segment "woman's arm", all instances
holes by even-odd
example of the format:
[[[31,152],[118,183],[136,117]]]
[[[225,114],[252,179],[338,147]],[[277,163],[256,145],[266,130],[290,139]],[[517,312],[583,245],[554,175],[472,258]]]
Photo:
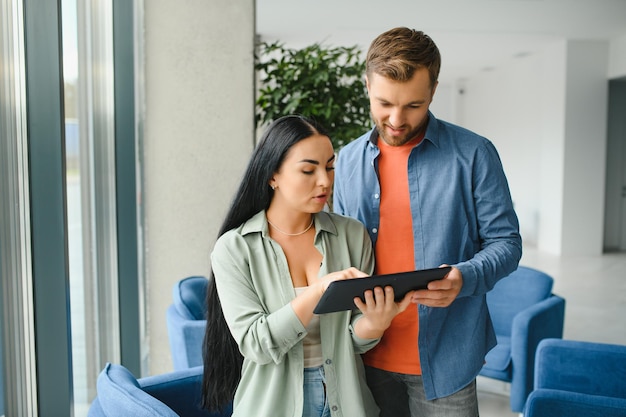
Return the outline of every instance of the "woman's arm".
[[[295,313],[289,302],[283,302],[281,295],[285,292],[274,284],[281,280],[271,280],[272,277],[264,276],[270,272],[263,271],[263,281],[267,283],[267,288],[255,283],[250,264],[251,251],[243,237],[236,233],[226,233],[216,242],[211,258],[218,293],[224,316],[231,333],[237,344],[242,355],[249,360],[262,364],[281,362],[289,350],[306,336],[306,329]],[[267,306],[271,302],[276,308],[269,313]],[[256,292],[263,291],[263,295]]]

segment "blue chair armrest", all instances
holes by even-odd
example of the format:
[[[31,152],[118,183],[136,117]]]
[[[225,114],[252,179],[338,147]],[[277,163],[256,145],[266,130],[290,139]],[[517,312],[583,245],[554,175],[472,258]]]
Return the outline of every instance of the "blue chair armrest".
[[[527,398],[533,388],[535,355],[536,349],[541,340],[548,338],[561,338],[563,334],[563,328],[565,309],[565,299],[553,294],[548,298],[530,307],[516,315],[513,321],[511,339],[511,355],[512,361],[515,365],[512,371],[512,377],[510,399],[512,410],[518,412],[522,411]]]
[[[124,366],[108,363],[99,375],[97,381],[97,388],[98,396],[91,406],[88,412],[88,417],[124,417],[128,416],[139,417],[173,417],[177,414],[164,403],[143,391],[134,376]]]
[[[535,370],[535,389],[544,388],[626,399],[626,346],[601,343],[587,342],[557,339],[545,339],[539,345],[537,351],[537,360]]]
[[[190,276],[175,283],[172,289],[172,300],[180,316],[192,320],[198,320],[205,319],[207,310],[206,305],[206,295],[209,282],[207,278],[203,276]]]
[[[226,404],[221,412],[213,413],[201,408],[201,396],[203,372],[203,366],[142,378],[137,380],[130,371],[123,366],[107,363],[97,380],[97,398],[93,401],[88,413],[89,417],[172,417],[176,416],[195,417],[226,417],[232,415],[232,404]]]
[[[167,311],[166,315],[168,335],[174,370],[180,370],[202,365],[202,345],[206,327],[206,320],[189,320],[180,316],[174,305],[170,305]]]
[[[626,417],[626,399],[605,397],[550,389],[537,389],[530,394],[527,401],[524,412],[524,417]]]
[[[214,417],[229,416],[233,413],[231,405],[227,405],[222,413],[212,413],[202,408],[200,403],[203,372],[203,367],[199,366],[166,374],[145,377],[138,380],[141,389],[155,398],[167,405],[180,416],[197,417]]]

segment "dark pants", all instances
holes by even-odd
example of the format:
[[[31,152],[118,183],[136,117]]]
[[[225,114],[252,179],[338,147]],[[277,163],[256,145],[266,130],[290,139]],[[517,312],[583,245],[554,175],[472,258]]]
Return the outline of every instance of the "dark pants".
[[[475,380],[463,389],[447,397],[426,401],[421,375],[410,375],[390,372],[366,366],[366,372],[367,382],[376,402],[381,410],[380,417],[479,417]]]

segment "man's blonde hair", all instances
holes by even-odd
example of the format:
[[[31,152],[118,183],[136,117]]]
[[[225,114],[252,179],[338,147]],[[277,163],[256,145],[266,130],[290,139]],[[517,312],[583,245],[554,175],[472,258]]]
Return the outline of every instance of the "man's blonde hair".
[[[432,39],[422,32],[404,27],[398,27],[385,32],[372,41],[366,57],[366,72],[368,76],[375,73],[395,81],[405,82],[411,79],[418,68],[428,68],[431,86],[435,85],[438,79],[441,63],[441,58],[438,48]]]

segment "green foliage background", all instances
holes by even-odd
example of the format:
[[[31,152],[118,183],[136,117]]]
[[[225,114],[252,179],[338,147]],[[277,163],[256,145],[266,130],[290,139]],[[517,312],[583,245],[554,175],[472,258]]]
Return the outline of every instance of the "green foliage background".
[[[256,102],[256,126],[262,126],[284,115],[291,114],[298,114],[315,119],[329,131],[334,148],[338,150],[344,145],[360,136],[372,127],[369,112],[369,102],[366,92],[364,81],[365,61],[361,59],[361,51],[357,46],[349,47],[330,47],[317,43],[302,49],[289,49],[279,42],[267,43],[260,43],[255,64],[261,83]]]

